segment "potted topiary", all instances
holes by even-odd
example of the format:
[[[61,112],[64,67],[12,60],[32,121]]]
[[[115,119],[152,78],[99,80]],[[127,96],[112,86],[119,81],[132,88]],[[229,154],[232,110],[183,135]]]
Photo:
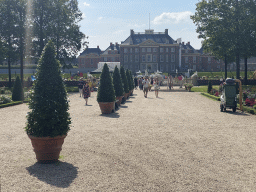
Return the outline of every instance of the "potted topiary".
[[[129,94],[129,90],[128,83],[124,68],[122,67],[124,66],[121,66],[120,71],[122,82],[124,90],[124,96],[125,100],[128,98]]]
[[[70,129],[69,125],[71,124],[70,115],[68,112],[69,106],[67,99],[67,93],[65,89],[64,83],[62,79],[60,67],[60,62],[56,59],[55,48],[53,42],[49,41],[45,47],[42,54],[37,67],[37,71],[35,75],[36,79],[34,82],[30,96],[29,108],[33,110],[29,112],[27,116],[27,121],[26,125],[25,130],[31,140],[34,150],[36,154],[37,161],[40,163],[52,163],[58,161],[59,155],[62,148],[62,144],[64,143],[64,139]]]
[[[21,82],[19,76],[17,76],[16,79],[13,90],[12,95],[12,100],[15,101],[23,101],[24,99],[24,94]]]
[[[97,96],[97,100],[99,104],[101,111],[103,114],[107,114],[111,113],[114,109],[115,105],[115,100],[116,100],[115,96],[115,92],[114,87],[111,76],[110,75],[109,69],[107,64],[105,62],[100,78],[100,83],[98,89]]]
[[[116,66],[113,73],[113,80],[114,88],[117,101],[118,100],[117,104],[120,105],[123,97],[124,96],[124,92],[122,84],[122,80],[120,75],[118,67]]]
[[[129,70],[127,68],[126,70],[126,75],[128,84],[129,94],[130,97],[132,89],[132,84]]]
[[[188,83],[187,86],[188,91],[191,92],[191,88],[193,87],[193,84]]]

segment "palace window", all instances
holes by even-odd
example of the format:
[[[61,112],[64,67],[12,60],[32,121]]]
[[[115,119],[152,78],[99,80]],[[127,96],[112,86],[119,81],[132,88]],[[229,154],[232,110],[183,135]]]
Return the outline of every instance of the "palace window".
[[[138,53],[139,51],[139,49],[137,48],[135,48],[135,53]]]
[[[124,53],[128,53],[128,49],[126,48],[124,48]]]
[[[130,55],[130,62],[132,62],[132,55]]]
[[[171,52],[175,52],[175,48],[172,47],[171,50]]]
[[[168,55],[166,55],[166,62],[168,62]]]
[[[164,62],[164,55],[160,55],[160,62]]]
[[[164,67],[164,65],[162,63],[160,66],[160,71],[163,71]]]
[[[211,61],[211,57],[208,57],[208,63],[212,62]]]
[[[153,52],[157,52],[157,48],[153,48]]]
[[[128,62],[128,56],[126,54],[124,57],[124,62]]]
[[[132,50],[134,49],[130,48],[130,53],[132,53]]]
[[[171,56],[171,62],[175,62],[175,55],[173,53]]]
[[[166,48],[166,52],[170,51],[168,50],[170,49]]]
[[[90,62],[91,65],[93,65],[93,59],[91,59]]]
[[[188,57],[185,57],[185,63],[188,63]]]
[[[142,62],[146,62],[146,60],[145,55],[142,55]]]
[[[106,56],[105,58],[104,56],[104,62],[107,62],[108,61]]]
[[[171,65],[171,70],[174,71],[175,69],[175,65]]]
[[[157,59],[156,55],[153,55],[153,62],[156,62],[157,60]]]
[[[196,63],[196,58],[197,57],[193,56],[193,63]]]
[[[147,56],[147,62],[152,62],[152,56],[153,55],[149,54]]]
[[[164,52],[164,49],[162,48],[160,48],[160,52]]]
[[[145,52],[146,51],[145,48],[142,48],[142,52]]]
[[[139,56],[137,55],[135,55],[135,62],[139,62]]]
[[[115,60],[115,57],[111,57],[112,62],[116,61]]]
[[[151,48],[147,48],[147,52],[151,52]]]

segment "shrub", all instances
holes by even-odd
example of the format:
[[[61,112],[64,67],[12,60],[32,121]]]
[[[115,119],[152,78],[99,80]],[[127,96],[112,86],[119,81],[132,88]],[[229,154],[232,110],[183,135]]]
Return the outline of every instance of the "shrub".
[[[132,73],[133,72],[129,71],[131,80],[131,87],[132,89],[130,90],[133,90],[135,86],[134,83],[134,78],[132,77]]]
[[[125,93],[129,93],[129,90],[128,83],[124,68],[122,67],[124,66],[121,66],[120,71],[121,76],[122,80],[123,88]]]
[[[23,101],[24,99],[24,94],[21,82],[19,76],[17,76],[16,79],[13,90],[12,96],[12,100],[15,101]]]
[[[6,96],[2,96],[0,99],[0,104],[4,104],[12,102],[11,101],[11,99],[10,98]]]
[[[212,89],[212,83],[210,79],[208,83],[208,89],[207,91],[209,94]]]
[[[129,70],[127,68],[126,73],[126,74],[128,85],[128,89],[131,90],[132,90],[132,84]]]
[[[109,69],[107,64],[105,62],[100,78],[100,83],[98,88],[97,97],[97,101],[100,102],[111,102],[115,101],[115,92],[114,87],[111,76],[110,75]]]
[[[124,90],[122,85],[122,81],[118,67],[116,66],[113,73],[113,81],[115,92],[116,97],[121,96],[123,96],[124,92]]]
[[[66,135],[70,129],[69,125],[71,124],[70,115],[68,112],[69,106],[67,99],[67,95],[64,83],[62,79],[60,67],[60,62],[56,59],[55,48],[53,42],[49,41],[45,47],[41,56],[38,66],[37,71],[35,75],[36,79],[34,82],[30,96],[29,107],[32,111],[28,113],[27,118],[27,124],[25,128],[27,134],[37,137],[53,137],[57,136]]]

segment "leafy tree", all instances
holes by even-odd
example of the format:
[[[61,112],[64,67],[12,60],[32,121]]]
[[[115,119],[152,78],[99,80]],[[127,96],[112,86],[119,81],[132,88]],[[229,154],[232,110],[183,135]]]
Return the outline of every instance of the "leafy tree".
[[[112,79],[110,75],[109,69],[107,64],[105,63],[103,67],[103,69],[100,78],[100,82],[97,94],[97,101],[100,102],[111,102],[115,101],[115,92],[113,83]]]
[[[12,100],[15,101],[23,101],[24,99],[24,94],[23,89],[19,76],[17,76],[16,79],[13,90],[12,95]]]
[[[122,82],[124,90],[125,93],[129,93],[129,89],[128,82],[125,72],[125,71],[123,67],[124,66],[121,66],[120,71]]]
[[[124,92],[124,90],[122,85],[122,81],[118,67],[116,66],[113,73],[113,81],[115,92],[116,97],[121,96],[123,96]]]
[[[128,85],[128,89],[131,90],[132,90],[132,84],[129,70],[127,68],[126,70],[126,74]]]
[[[29,108],[33,110],[27,114],[27,124],[25,129],[28,134],[37,137],[52,137],[66,135],[69,130],[70,130],[69,126],[71,123],[70,118],[70,114],[68,113],[69,105],[67,99],[67,95],[64,83],[62,79],[60,67],[60,62],[56,58],[55,48],[53,42],[50,41],[45,47],[39,62],[36,74],[35,73],[36,79],[33,86],[33,90],[29,104]]]
[[[225,69],[228,62],[236,60],[237,72],[237,78],[240,78],[240,55],[252,56],[253,51],[249,45],[248,47],[248,42],[256,42],[255,33],[255,21],[254,23],[256,15],[253,13],[253,8],[255,12],[255,1],[251,0],[246,1],[230,0],[215,0],[209,1],[203,0],[197,3],[196,13],[191,18],[197,27],[197,33],[199,33],[199,38],[203,38],[205,40],[204,43],[205,48],[215,56],[220,59],[225,59]],[[250,23],[250,25],[246,24]],[[226,69],[225,72],[226,75]]]

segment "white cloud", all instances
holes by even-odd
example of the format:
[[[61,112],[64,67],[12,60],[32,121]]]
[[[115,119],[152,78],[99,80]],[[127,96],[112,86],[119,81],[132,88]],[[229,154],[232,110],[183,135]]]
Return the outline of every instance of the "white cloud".
[[[83,19],[87,17],[86,16],[83,12],[82,14],[82,17]]]
[[[165,12],[158,16],[153,19],[152,23],[158,25],[165,24],[169,24],[174,23],[174,24],[191,22],[190,15],[194,14],[193,13],[189,11],[184,11],[186,12],[169,12],[167,13]]]
[[[98,20],[102,20],[103,18],[104,17],[99,17]]]
[[[82,4],[85,6],[89,6],[91,5],[85,2]]]
[[[121,34],[126,31],[124,30],[119,30],[112,33],[115,34]]]

